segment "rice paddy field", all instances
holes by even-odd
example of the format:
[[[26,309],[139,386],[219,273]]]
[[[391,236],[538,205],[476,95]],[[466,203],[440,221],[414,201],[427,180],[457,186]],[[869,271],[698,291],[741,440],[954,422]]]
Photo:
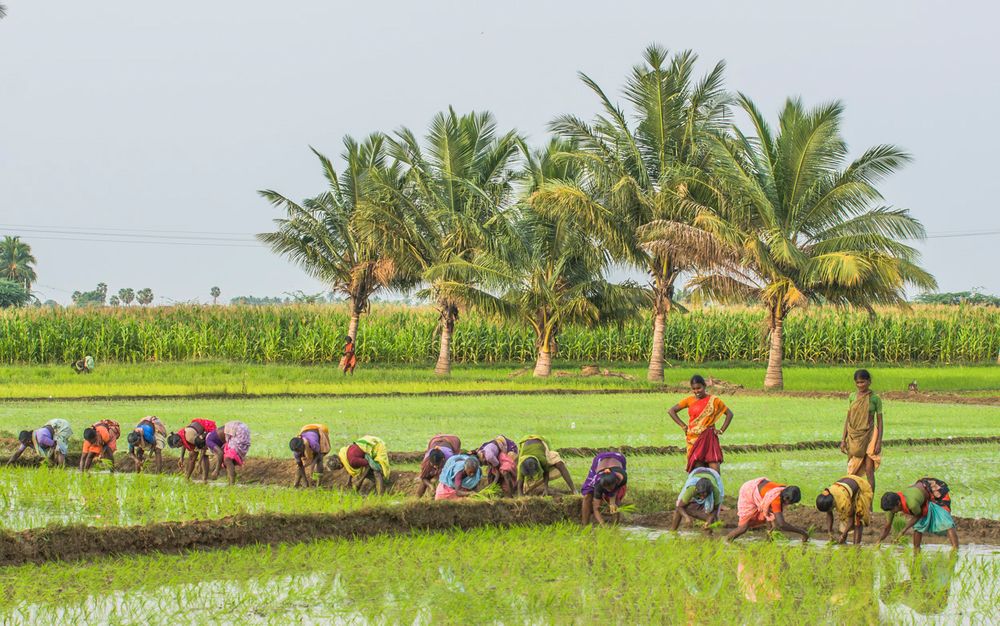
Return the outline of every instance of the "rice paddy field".
[[[829,545],[822,517],[811,505],[818,492],[845,473],[845,457],[833,446],[843,426],[853,366],[791,365],[786,371],[787,394],[760,394],[761,364],[678,364],[667,372],[667,386],[650,385],[640,364],[611,366],[630,378],[562,376],[546,381],[512,375],[521,365],[459,366],[449,380],[435,379],[424,366],[374,365],[347,379],[328,366],[210,362],[106,364],[87,377],[49,364],[0,366],[0,452],[11,453],[16,433],[57,417],[68,419],[76,432],[70,453],[78,454],[82,429],[100,418],[114,418],[126,429],[145,415],[158,415],[173,431],[195,417],[246,422],[253,432],[250,456],[235,485],[183,481],[169,452],[164,474],[128,472],[122,441],[117,472],[46,468],[30,462],[0,469],[0,623],[245,623],[249,624],[658,623],[751,624],[996,623],[1000,617],[1000,376],[997,366],[876,365],[875,387],[885,398],[885,440],[875,491],[896,490],[927,474],[948,481],[963,545],[956,554],[934,541],[916,556],[906,543],[872,546],[885,518],[878,511],[860,549]],[[416,463],[412,454],[394,463],[392,487],[383,497],[349,491],[342,476],[327,470],[318,489],[291,489],[295,471],[287,443],[303,423],[328,423],[335,449],[365,433],[380,436],[394,454],[420,452],[432,434],[452,431],[470,448],[496,435],[545,435],[562,455],[578,488],[591,464],[588,450],[630,445],[648,452],[628,456],[630,512],[620,527],[580,527],[577,496],[444,504],[414,500]],[[683,394],[679,386],[696,370],[727,382],[716,390],[736,414],[724,440],[725,527],[710,536],[690,530],[673,533],[662,529],[684,478],[683,434],[665,413]],[[760,476],[801,486],[803,501],[786,512],[788,520],[811,530],[811,542],[756,531],[732,545],[719,538],[734,522],[735,496],[742,482]],[[906,383],[918,379],[921,394],[905,394]],[[561,369],[575,374],[581,363],[567,363]]]

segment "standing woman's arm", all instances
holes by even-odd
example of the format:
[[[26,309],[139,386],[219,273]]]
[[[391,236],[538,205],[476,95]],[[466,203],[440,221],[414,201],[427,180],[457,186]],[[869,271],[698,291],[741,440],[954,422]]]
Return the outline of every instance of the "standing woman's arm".
[[[678,413],[683,407],[679,403],[668,409],[668,413],[672,420],[682,429],[686,431],[688,426],[679,418]]]
[[[723,433],[727,431],[733,418],[733,414],[732,410],[727,407],[725,414],[725,420],[722,427],[719,432]]]
[[[877,439],[875,443],[874,454],[879,455],[880,454],[884,435],[883,428],[883,414],[881,410],[879,410],[876,415],[877,435]]]

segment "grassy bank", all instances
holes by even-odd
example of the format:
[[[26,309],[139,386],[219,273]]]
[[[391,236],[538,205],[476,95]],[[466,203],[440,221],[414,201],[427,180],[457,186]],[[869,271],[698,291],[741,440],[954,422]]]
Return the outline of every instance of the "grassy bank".
[[[546,379],[535,378],[519,364],[457,366],[446,380],[434,375],[431,366],[363,366],[352,376],[345,376],[333,366],[315,366],[221,362],[178,362],[174,363],[100,364],[93,374],[77,375],[68,367],[52,365],[0,366],[0,398],[59,398],[211,395],[350,394],[574,390],[648,390],[661,388],[646,381],[646,368],[642,365],[613,365],[601,362],[600,368],[627,376],[581,376],[581,363],[557,362],[555,372],[566,372]],[[866,363],[874,375],[876,387],[882,391],[905,391],[909,383],[915,379],[923,392],[991,394],[1000,395],[1000,366],[896,366]],[[688,364],[676,363],[666,370],[665,386],[683,388],[694,372],[749,389],[761,389],[765,371],[764,365],[719,363]],[[852,390],[852,375],[857,366],[793,366],[785,367],[785,388],[791,391],[845,392]]]

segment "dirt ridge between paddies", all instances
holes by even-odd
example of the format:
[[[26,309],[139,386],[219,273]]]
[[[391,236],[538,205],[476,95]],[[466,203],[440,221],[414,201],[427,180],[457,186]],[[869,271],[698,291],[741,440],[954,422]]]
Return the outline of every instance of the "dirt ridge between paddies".
[[[561,388],[506,390],[502,389],[482,390],[443,390],[412,392],[389,391],[385,392],[307,393],[203,393],[181,394],[93,395],[57,397],[27,396],[0,397],[0,404],[7,403],[108,401],[225,400],[306,399],[312,398],[361,399],[394,398],[511,396],[578,395],[633,395],[690,393],[686,387],[664,385],[653,388],[619,389],[583,389]],[[908,392],[886,391],[878,393],[882,398],[896,401],[920,403],[947,403],[971,405],[1000,406],[1000,396],[969,396],[947,392]],[[722,396],[771,396],[814,399],[847,399],[850,392],[830,391],[768,391],[757,389],[726,387],[722,388],[711,388],[712,392]]]
[[[501,527],[549,524],[577,518],[579,508],[578,497],[559,500],[544,498],[527,498],[515,500],[441,502],[409,502],[394,506],[381,506],[334,514],[274,514],[238,515],[221,519],[180,522],[164,522],[139,526],[119,527],[94,527],[81,525],[51,526],[24,531],[0,533],[0,566],[55,560],[72,560],[148,552],[175,552],[199,549],[211,549],[335,538],[355,539],[384,534],[404,534],[416,531],[464,529],[487,526]]]

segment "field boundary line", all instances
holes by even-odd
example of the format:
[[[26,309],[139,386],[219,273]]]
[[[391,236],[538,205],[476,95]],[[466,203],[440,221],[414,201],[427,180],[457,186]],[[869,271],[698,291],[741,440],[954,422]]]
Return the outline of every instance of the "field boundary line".
[[[579,389],[563,388],[507,390],[445,390],[414,392],[276,393],[249,394],[225,393],[110,395],[51,397],[23,396],[0,397],[0,403],[26,403],[102,401],[112,402],[196,400],[332,399],[367,399],[390,398],[514,396],[577,395],[644,395],[689,393],[688,388],[665,386],[656,388],[618,389]],[[884,399],[914,403],[952,403],[973,405],[1000,406],[1000,396],[966,396],[955,393],[935,392],[924,392],[918,393],[889,391],[878,394]],[[720,389],[710,388],[711,392],[718,396],[783,397],[814,399],[847,399],[851,393],[844,391],[767,391],[756,389],[730,388]]]

